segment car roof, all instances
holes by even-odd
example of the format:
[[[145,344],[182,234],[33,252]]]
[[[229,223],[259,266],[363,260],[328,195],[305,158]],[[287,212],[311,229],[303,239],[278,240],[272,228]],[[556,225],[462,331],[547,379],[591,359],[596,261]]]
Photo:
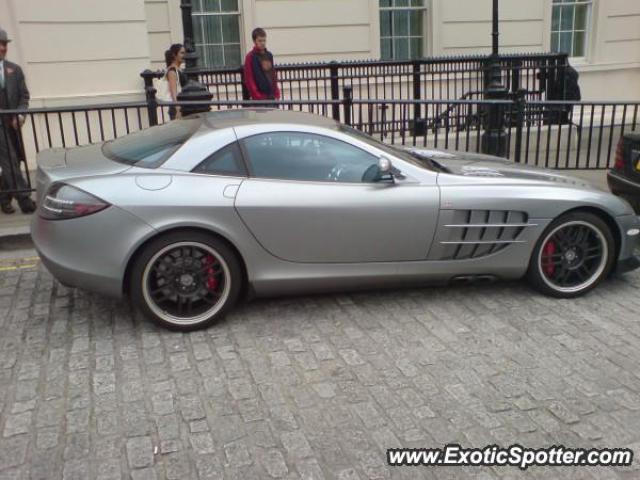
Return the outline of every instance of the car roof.
[[[202,125],[212,129],[220,129],[240,126],[244,125],[265,124],[291,124],[304,125],[329,128],[335,128],[339,125],[336,121],[330,118],[304,112],[265,108],[239,108],[205,113],[201,115],[204,121]]]

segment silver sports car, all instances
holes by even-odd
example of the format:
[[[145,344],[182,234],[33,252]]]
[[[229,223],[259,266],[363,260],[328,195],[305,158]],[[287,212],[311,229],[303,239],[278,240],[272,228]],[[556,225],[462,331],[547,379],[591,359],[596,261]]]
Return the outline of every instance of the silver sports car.
[[[115,296],[128,295],[147,317],[171,329],[187,330],[204,327],[228,311],[241,296],[257,296],[428,283],[466,283],[526,277],[537,290],[556,297],[575,297],[592,289],[614,270],[622,272],[640,267],[638,255],[640,220],[626,202],[567,175],[537,168],[519,166],[502,159],[472,154],[392,147],[330,119],[309,114],[266,109],[244,109],[198,115],[148,129],[98,145],[43,151],[38,157],[37,189],[39,209],[32,222],[32,237],[44,264],[61,283]]]

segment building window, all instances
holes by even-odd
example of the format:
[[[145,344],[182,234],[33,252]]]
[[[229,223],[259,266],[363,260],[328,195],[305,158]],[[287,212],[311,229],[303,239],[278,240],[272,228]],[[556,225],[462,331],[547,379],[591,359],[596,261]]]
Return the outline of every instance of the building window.
[[[194,42],[198,57],[198,64],[205,67],[224,66],[236,66],[241,64],[240,25],[240,14],[238,6],[238,0],[194,0],[192,14],[194,34]]]
[[[421,58],[423,55],[425,19],[426,11],[425,0],[380,0],[380,23],[381,45],[381,59],[389,59],[404,60]]]
[[[582,57],[586,56],[587,44],[587,35],[592,4],[592,0],[553,0],[551,39],[551,50],[555,52],[566,53],[573,57]]]

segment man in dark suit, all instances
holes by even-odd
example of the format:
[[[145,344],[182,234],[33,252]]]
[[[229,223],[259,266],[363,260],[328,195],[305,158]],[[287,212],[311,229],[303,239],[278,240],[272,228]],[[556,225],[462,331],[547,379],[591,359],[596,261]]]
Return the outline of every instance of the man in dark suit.
[[[2,170],[0,178],[0,208],[4,214],[10,214],[15,212],[11,202],[14,195],[23,213],[30,213],[35,211],[35,204],[28,193],[29,187],[20,170],[20,157],[22,153],[19,137],[19,130],[24,122],[24,115],[0,115],[0,166]],[[26,85],[25,78],[20,66],[6,60],[9,40],[6,31],[0,28],[0,110],[28,109],[30,95]],[[22,191],[10,194],[6,191]]]

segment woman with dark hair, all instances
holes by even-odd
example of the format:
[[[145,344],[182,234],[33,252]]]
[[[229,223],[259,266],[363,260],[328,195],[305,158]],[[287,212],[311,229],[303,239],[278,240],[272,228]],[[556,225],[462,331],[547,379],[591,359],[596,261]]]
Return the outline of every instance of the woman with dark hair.
[[[171,98],[174,102],[177,101],[177,95],[181,92],[182,86],[186,84],[187,78],[180,68],[184,60],[185,54],[185,47],[181,44],[173,44],[165,53],[165,60],[167,68],[166,76],[168,84],[168,88]],[[169,116],[171,120],[181,117],[180,107],[171,106],[169,109]]]

